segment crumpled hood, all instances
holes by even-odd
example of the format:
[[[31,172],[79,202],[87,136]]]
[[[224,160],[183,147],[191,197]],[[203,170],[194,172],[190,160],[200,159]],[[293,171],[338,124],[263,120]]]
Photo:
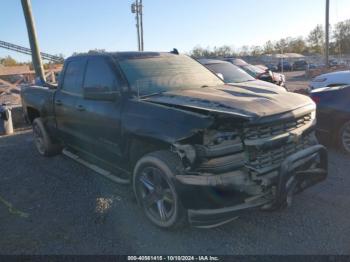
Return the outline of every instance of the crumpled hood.
[[[203,88],[183,90],[165,92],[159,95],[146,98],[143,100],[149,102],[172,106],[178,106],[185,109],[200,109],[205,111],[222,113],[250,119],[285,113],[309,105],[315,107],[314,103],[309,97],[298,94],[292,93],[271,88],[262,88],[233,85],[225,85],[221,87],[211,88]]]

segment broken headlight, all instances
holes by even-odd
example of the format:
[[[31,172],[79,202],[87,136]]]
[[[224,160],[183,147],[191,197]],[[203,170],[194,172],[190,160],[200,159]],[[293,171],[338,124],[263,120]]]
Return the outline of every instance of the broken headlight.
[[[210,131],[205,132],[203,139],[203,144],[207,146],[214,146],[230,144],[242,144],[238,132],[222,132],[214,130]]]
[[[223,132],[215,130],[207,130],[203,135],[203,143],[201,144],[192,145],[174,144],[173,147],[173,151],[177,153],[182,160],[184,165],[187,170],[194,169],[200,170],[204,172],[211,173],[219,172],[223,168],[230,170],[236,169],[236,168],[244,163],[245,156],[243,150],[243,145],[240,137],[237,132]]]
[[[243,144],[239,135],[238,132],[224,132],[214,130],[208,131],[204,133],[203,140],[203,145],[197,146],[197,150],[200,156],[207,158],[218,157],[238,153],[243,151]]]

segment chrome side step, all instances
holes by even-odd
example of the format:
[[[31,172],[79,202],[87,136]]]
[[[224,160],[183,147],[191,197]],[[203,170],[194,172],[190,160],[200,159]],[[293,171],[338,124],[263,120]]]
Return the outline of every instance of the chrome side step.
[[[62,153],[66,156],[75,161],[94,171],[99,174],[115,183],[122,184],[126,185],[131,183],[130,179],[123,179],[116,176],[111,173],[111,172],[101,168],[84,160],[77,155],[71,152],[66,149],[63,149]]]

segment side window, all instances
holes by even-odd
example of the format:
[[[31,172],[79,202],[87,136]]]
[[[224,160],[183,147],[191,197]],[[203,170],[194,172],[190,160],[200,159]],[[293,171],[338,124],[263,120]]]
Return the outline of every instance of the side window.
[[[84,88],[96,88],[102,91],[106,91],[108,92],[115,91],[116,85],[117,82],[116,77],[110,66],[104,58],[90,58],[88,62],[87,68],[86,70],[84,84]]]
[[[67,67],[64,74],[64,78],[62,88],[65,91],[76,94],[81,94],[82,92],[82,88],[84,73],[86,59],[82,59],[80,60],[74,60],[68,63]]]

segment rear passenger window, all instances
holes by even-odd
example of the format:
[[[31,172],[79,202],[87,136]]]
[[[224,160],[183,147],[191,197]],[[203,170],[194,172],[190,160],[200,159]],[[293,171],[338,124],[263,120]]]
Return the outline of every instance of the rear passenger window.
[[[116,91],[116,77],[110,66],[104,58],[90,58],[88,62],[86,73],[85,75],[84,88],[97,88],[101,90],[108,91]]]
[[[82,94],[82,86],[83,82],[84,72],[86,61],[85,59],[80,59],[82,60],[77,60],[69,62],[65,71],[62,89],[65,91],[76,94]]]

